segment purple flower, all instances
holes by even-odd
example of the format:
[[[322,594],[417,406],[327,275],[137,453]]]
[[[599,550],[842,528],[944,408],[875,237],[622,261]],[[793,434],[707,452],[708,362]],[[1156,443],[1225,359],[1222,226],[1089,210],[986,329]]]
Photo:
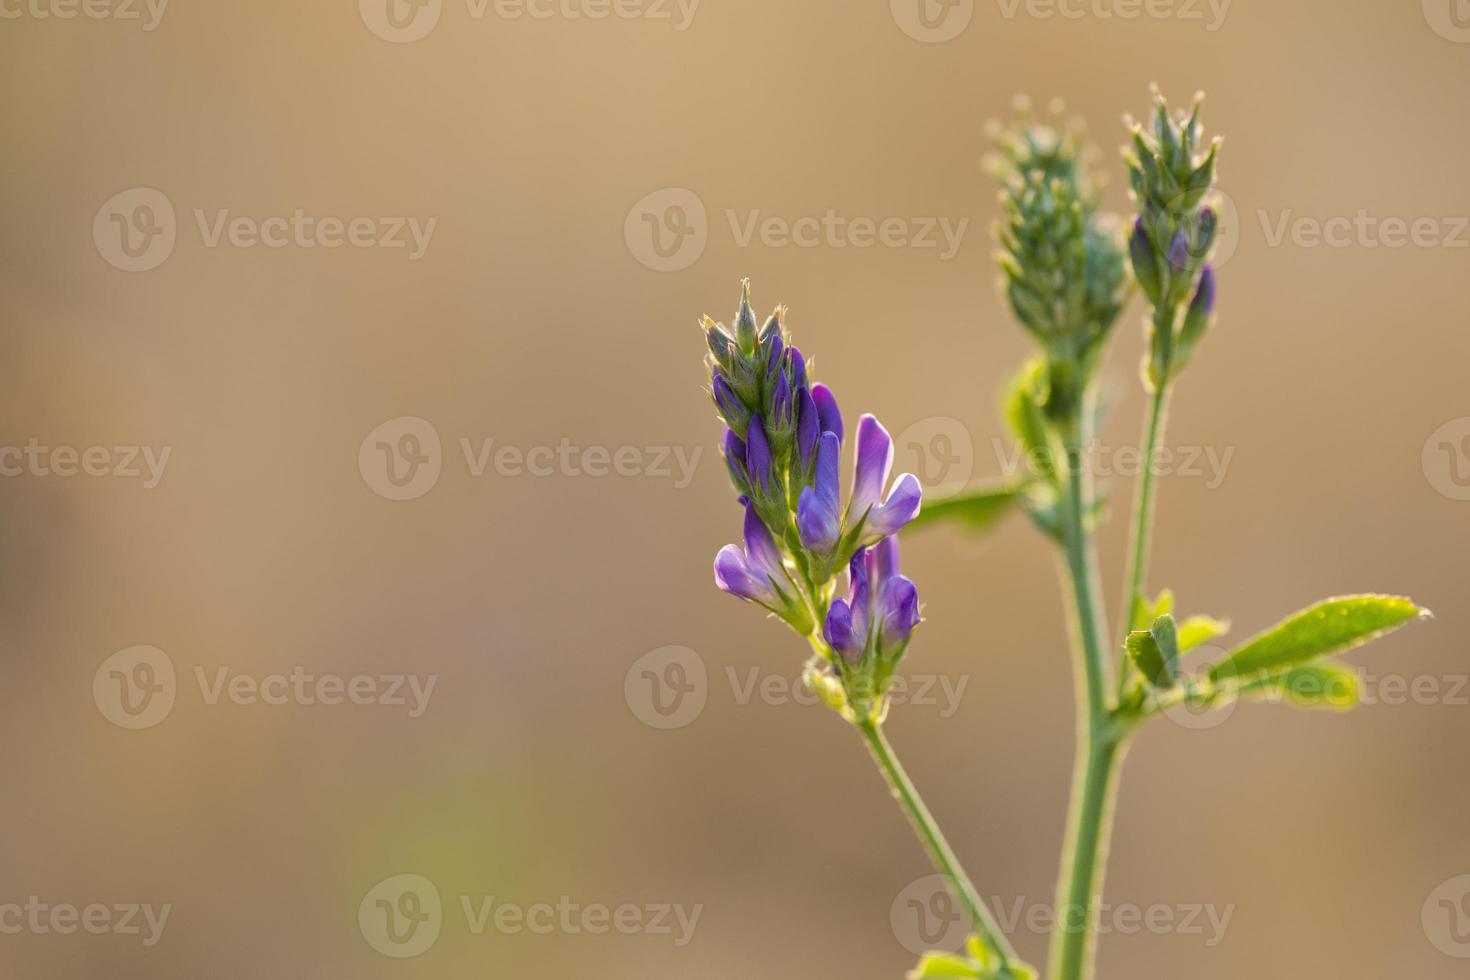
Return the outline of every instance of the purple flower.
[[[891,536],[854,554],[849,569],[849,588],[846,598],[832,601],[824,626],[824,636],[835,651],[851,666],[859,666],[870,651],[885,659],[896,659],[902,652],[920,619],[916,586],[900,573],[897,538]]]
[[[1170,245],[1168,261],[1175,272],[1184,270],[1187,266],[1189,258],[1189,250],[1187,241],[1183,231],[1178,231],[1175,235]]]
[[[896,532],[916,516],[921,506],[922,490],[913,474],[901,474],[884,501],[881,496],[891,471],[893,450],[890,436],[872,415],[865,415],[859,420],[856,459],[851,493],[844,522],[842,515],[838,488],[837,459],[840,452],[840,440],[835,432],[825,430],[818,445],[813,485],[804,489],[798,501],[797,524],[803,546],[820,555],[829,555],[836,546],[844,528],[862,528],[858,544],[870,544]]]
[[[733,430],[727,429],[725,433],[724,444],[724,456],[733,478],[738,488],[748,485],[749,478],[747,468],[747,446]]]
[[[773,425],[785,428],[791,421],[792,398],[790,386],[784,373],[778,376],[772,397],[770,420]]]
[[[803,472],[810,472],[819,437],[821,433],[819,411],[808,388],[803,387],[798,390],[796,398],[797,422],[796,439],[799,464]]]
[[[750,417],[746,441],[747,449],[746,458],[747,468],[754,485],[762,491],[769,490],[771,480],[772,456],[760,415]]]
[[[840,499],[838,485],[838,471],[840,443],[836,434],[829,431],[822,434],[818,442],[813,484],[803,489],[798,501],[797,526],[801,541],[806,548],[819,554],[829,554],[837,545],[841,532]]]
[[[819,383],[812,386],[811,391],[812,397],[816,407],[821,432],[834,432],[839,441],[844,437],[843,420],[835,397],[831,391],[826,385]]]
[[[769,336],[769,351],[767,355],[766,370],[768,376],[773,375],[780,370],[783,355],[785,348],[780,332],[778,330]]]
[[[787,577],[774,539],[747,498],[741,498],[745,507],[744,548],[733,544],[727,545],[718,552],[714,562],[714,573],[717,587],[730,594],[777,610],[786,604],[780,582]]]
[[[906,473],[899,477],[885,501],[879,502],[891,470],[893,453],[891,438],[875,417],[869,414],[858,420],[857,451],[852,493],[848,509],[848,523],[854,525],[865,517],[863,539],[866,544],[896,532],[916,516],[920,508],[922,491],[916,477]]]
[[[807,384],[805,360],[800,350],[793,345],[788,347],[790,363],[790,372],[793,384],[799,387]]]
[[[1212,266],[1207,264],[1203,269],[1197,289],[1188,311],[1189,317],[1202,316],[1209,316],[1213,310],[1215,302],[1216,280]]]
[[[715,372],[711,385],[712,394],[718,410],[727,424],[738,433],[746,424],[749,413],[723,373]]]

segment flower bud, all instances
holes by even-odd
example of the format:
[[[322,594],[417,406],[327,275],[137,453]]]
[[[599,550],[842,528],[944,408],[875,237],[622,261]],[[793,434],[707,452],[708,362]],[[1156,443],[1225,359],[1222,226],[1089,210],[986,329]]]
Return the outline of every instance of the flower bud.
[[[749,421],[749,411],[738,397],[724,375],[716,372],[712,382],[711,392],[718,411],[728,427],[737,435],[745,434]]]
[[[747,468],[747,446],[733,430],[726,429],[723,447],[723,454],[734,485],[740,494],[748,494],[750,490],[749,478]]]
[[[1177,274],[1187,269],[1190,257],[1187,239],[1182,231],[1177,231],[1172,239],[1168,255],[1168,260],[1172,271]]]
[[[1139,217],[1135,220],[1134,228],[1129,240],[1130,259],[1136,280],[1151,303],[1157,303],[1160,295],[1161,283],[1157,257],[1146,231],[1143,218]]]
[[[1180,360],[1187,359],[1209,324],[1215,303],[1216,277],[1212,267],[1207,264],[1203,270],[1195,293],[1187,310],[1179,335]]]
[[[742,292],[740,305],[735,324],[736,331],[735,336],[736,343],[741,351],[748,355],[755,353],[758,343],[757,326],[754,314],[749,301],[749,279],[742,280]]]
[[[791,445],[796,429],[796,419],[795,404],[791,388],[784,372],[777,375],[776,387],[771,394],[766,416],[766,431],[773,454],[778,458],[784,457]]]
[[[705,334],[713,364],[724,371],[729,369],[732,353],[730,340],[719,326],[706,317],[700,325]]]
[[[805,360],[800,350],[793,345],[788,347],[789,369],[792,385],[799,388],[808,384]]]

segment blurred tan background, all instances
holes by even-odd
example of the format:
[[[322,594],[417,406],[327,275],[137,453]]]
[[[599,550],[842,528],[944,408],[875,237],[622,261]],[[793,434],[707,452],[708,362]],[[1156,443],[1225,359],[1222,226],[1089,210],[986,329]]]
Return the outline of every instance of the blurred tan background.
[[[1220,182],[1237,212],[1215,329],[1175,395],[1170,442],[1231,455],[1223,478],[1164,477],[1152,585],[1174,587],[1186,611],[1232,615],[1240,638],[1319,596],[1352,591],[1405,591],[1438,615],[1358,655],[1378,704],[1341,717],[1246,705],[1212,728],[1158,723],[1137,741],[1125,774],[1100,958],[1102,977],[1454,978],[1470,965],[1470,716],[1464,598],[1470,529],[1469,232],[1470,11],[1448,3],[1198,2],[1025,3],[771,2],[499,4],[350,2],[68,7],[67,0],[6,0],[0,33],[5,139],[0,277],[2,499],[0,973],[17,978],[356,977],[900,977],[916,930],[943,939],[925,860],[853,734],[825,709],[798,702],[802,643],[712,587],[710,559],[739,529],[701,379],[699,313],[729,321],[744,274],[762,311],[786,302],[797,338],[849,413],[876,411],[932,487],[1001,471],[994,392],[1028,347],[994,295],[985,127],[1022,91],[1088,118],[1112,209],[1126,211],[1120,114],[1146,112],[1151,80],[1180,104],[1207,90],[1206,130],[1226,135]],[[979,883],[1038,962],[1047,938],[1025,918],[1050,904],[1071,762],[1071,684],[1053,555],[1022,518],[979,541],[916,536],[904,555],[928,615],[906,667],[940,686],[893,713],[889,733]],[[1137,445],[1138,305],[1121,321],[1107,375],[1117,395],[1107,445]],[[845,221],[899,219],[888,242],[856,247],[849,224],[801,248],[779,230],[830,210]],[[1117,474],[1103,548],[1110,608],[1116,604],[1131,478]],[[267,678],[296,673],[348,688],[364,703],[324,704]],[[691,700],[659,715],[650,679],[681,679]],[[1329,246],[1310,234],[1334,217],[1355,222]],[[416,717],[406,676],[434,685]],[[1130,906],[1166,925],[1130,929]]]

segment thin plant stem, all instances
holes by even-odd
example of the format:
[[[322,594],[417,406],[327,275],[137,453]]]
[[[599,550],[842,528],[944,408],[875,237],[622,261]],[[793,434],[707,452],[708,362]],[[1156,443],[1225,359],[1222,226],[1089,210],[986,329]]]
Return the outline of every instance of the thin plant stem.
[[[1144,592],[1152,527],[1155,487],[1152,461],[1157,447],[1162,439],[1167,417],[1168,383],[1165,379],[1157,385],[1152,393],[1150,409],[1144,424],[1144,465],[1136,494],[1135,507],[1130,536],[1129,567],[1122,599],[1122,611],[1120,621],[1125,630],[1132,628],[1136,597]],[[1120,687],[1127,679],[1126,657],[1122,662],[1120,672]]]
[[[899,761],[877,722],[870,720],[857,725],[874,759],[890,785],[893,794],[911,821],[916,833],[938,870],[948,878],[971,915],[977,934],[1000,956],[1003,967],[1017,960],[1016,954],[978,893]]]
[[[1117,766],[1124,740],[1107,693],[1109,668],[1102,641],[1107,629],[1103,618],[1094,544],[1086,521],[1092,489],[1081,447],[1087,445],[1088,406],[1082,406],[1076,423],[1074,444],[1068,447],[1068,472],[1063,501],[1066,568],[1071,585],[1078,681],[1077,702],[1077,749],[1066,839],[1059,875],[1049,969],[1052,980],[1084,980],[1091,975],[1095,941],[1091,909],[1101,890],[1118,782]]]

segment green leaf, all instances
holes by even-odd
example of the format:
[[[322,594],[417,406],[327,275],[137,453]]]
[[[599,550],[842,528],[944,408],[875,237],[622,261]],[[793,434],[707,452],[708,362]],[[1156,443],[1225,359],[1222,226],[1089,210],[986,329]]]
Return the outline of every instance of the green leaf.
[[[1166,688],[1172,686],[1172,679],[1167,677],[1167,668],[1156,641],[1149,631],[1135,630],[1128,634],[1125,644],[1129,657],[1149,683],[1158,688]]]
[[[967,959],[957,955],[930,952],[925,954],[920,960],[917,966],[906,975],[909,980],[931,980],[935,978],[979,978],[987,976],[987,973],[981,973],[977,965]]]
[[[982,531],[997,523],[1021,500],[1030,481],[1023,478],[985,485],[964,491],[956,495],[933,501],[926,500],[919,514],[905,528],[905,532],[935,524],[949,521],[972,532]]]
[[[1151,602],[1143,594],[1135,594],[1132,606],[1130,630],[1146,631],[1157,617],[1172,612],[1174,607],[1174,595],[1172,590],[1166,588]]]
[[[1169,689],[1177,683],[1179,652],[1176,627],[1172,616],[1165,614],[1156,619],[1151,629],[1147,631],[1138,630],[1130,632],[1126,641],[1126,646],[1129,656],[1152,686],[1159,689]]]
[[[1222,620],[1204,615],[1187,617],[1178,627],[1178,640],[1180,653],[1185,653],[1228,632],[1230,625],[1229,620]]]
[[[1037,478],[1054,479],[1056,461],[1063,458],[1042,410],[1047,383],[1044,358],[1035,358],[1025,363],[1006,384],[1001,396],[1001,413],[1016,439],[1025,465]]]
[[[967,955],[930,952],[923,956],[916,967],[906,975],[907,980],[939,980],[943,978],[965,978],[969,980],[1037,980],[1037,973],[1027,965],[1015,962],[1002,967],[1000,955],[979,937],[972,934],[967,941]]]
[[[1240,691],[1245,696],[1282,696],[1294,706],[1309,708],[1324,708],[1339,711],[1349,710],[1358,705],[1360,698],[1360,678],[1357,672],[1349,667],[1332,663],[1314,663],[1296,667],[1246,685]]]
[[[1171,683],[1178,673],[1179,651],[1177,627],[1173,616],[1166,612],[1156,618],[1150,630],[1152,636],[1166,664]]]
[[[1294,667],[1316,658],[1354,648],[1414,618],[1428,614],[1405,596],[1360,595],[1328,599],[1299,612],[1244,643],[1211,669],[1210,678],[1215,681],[1275,673],[1280,669]]]

